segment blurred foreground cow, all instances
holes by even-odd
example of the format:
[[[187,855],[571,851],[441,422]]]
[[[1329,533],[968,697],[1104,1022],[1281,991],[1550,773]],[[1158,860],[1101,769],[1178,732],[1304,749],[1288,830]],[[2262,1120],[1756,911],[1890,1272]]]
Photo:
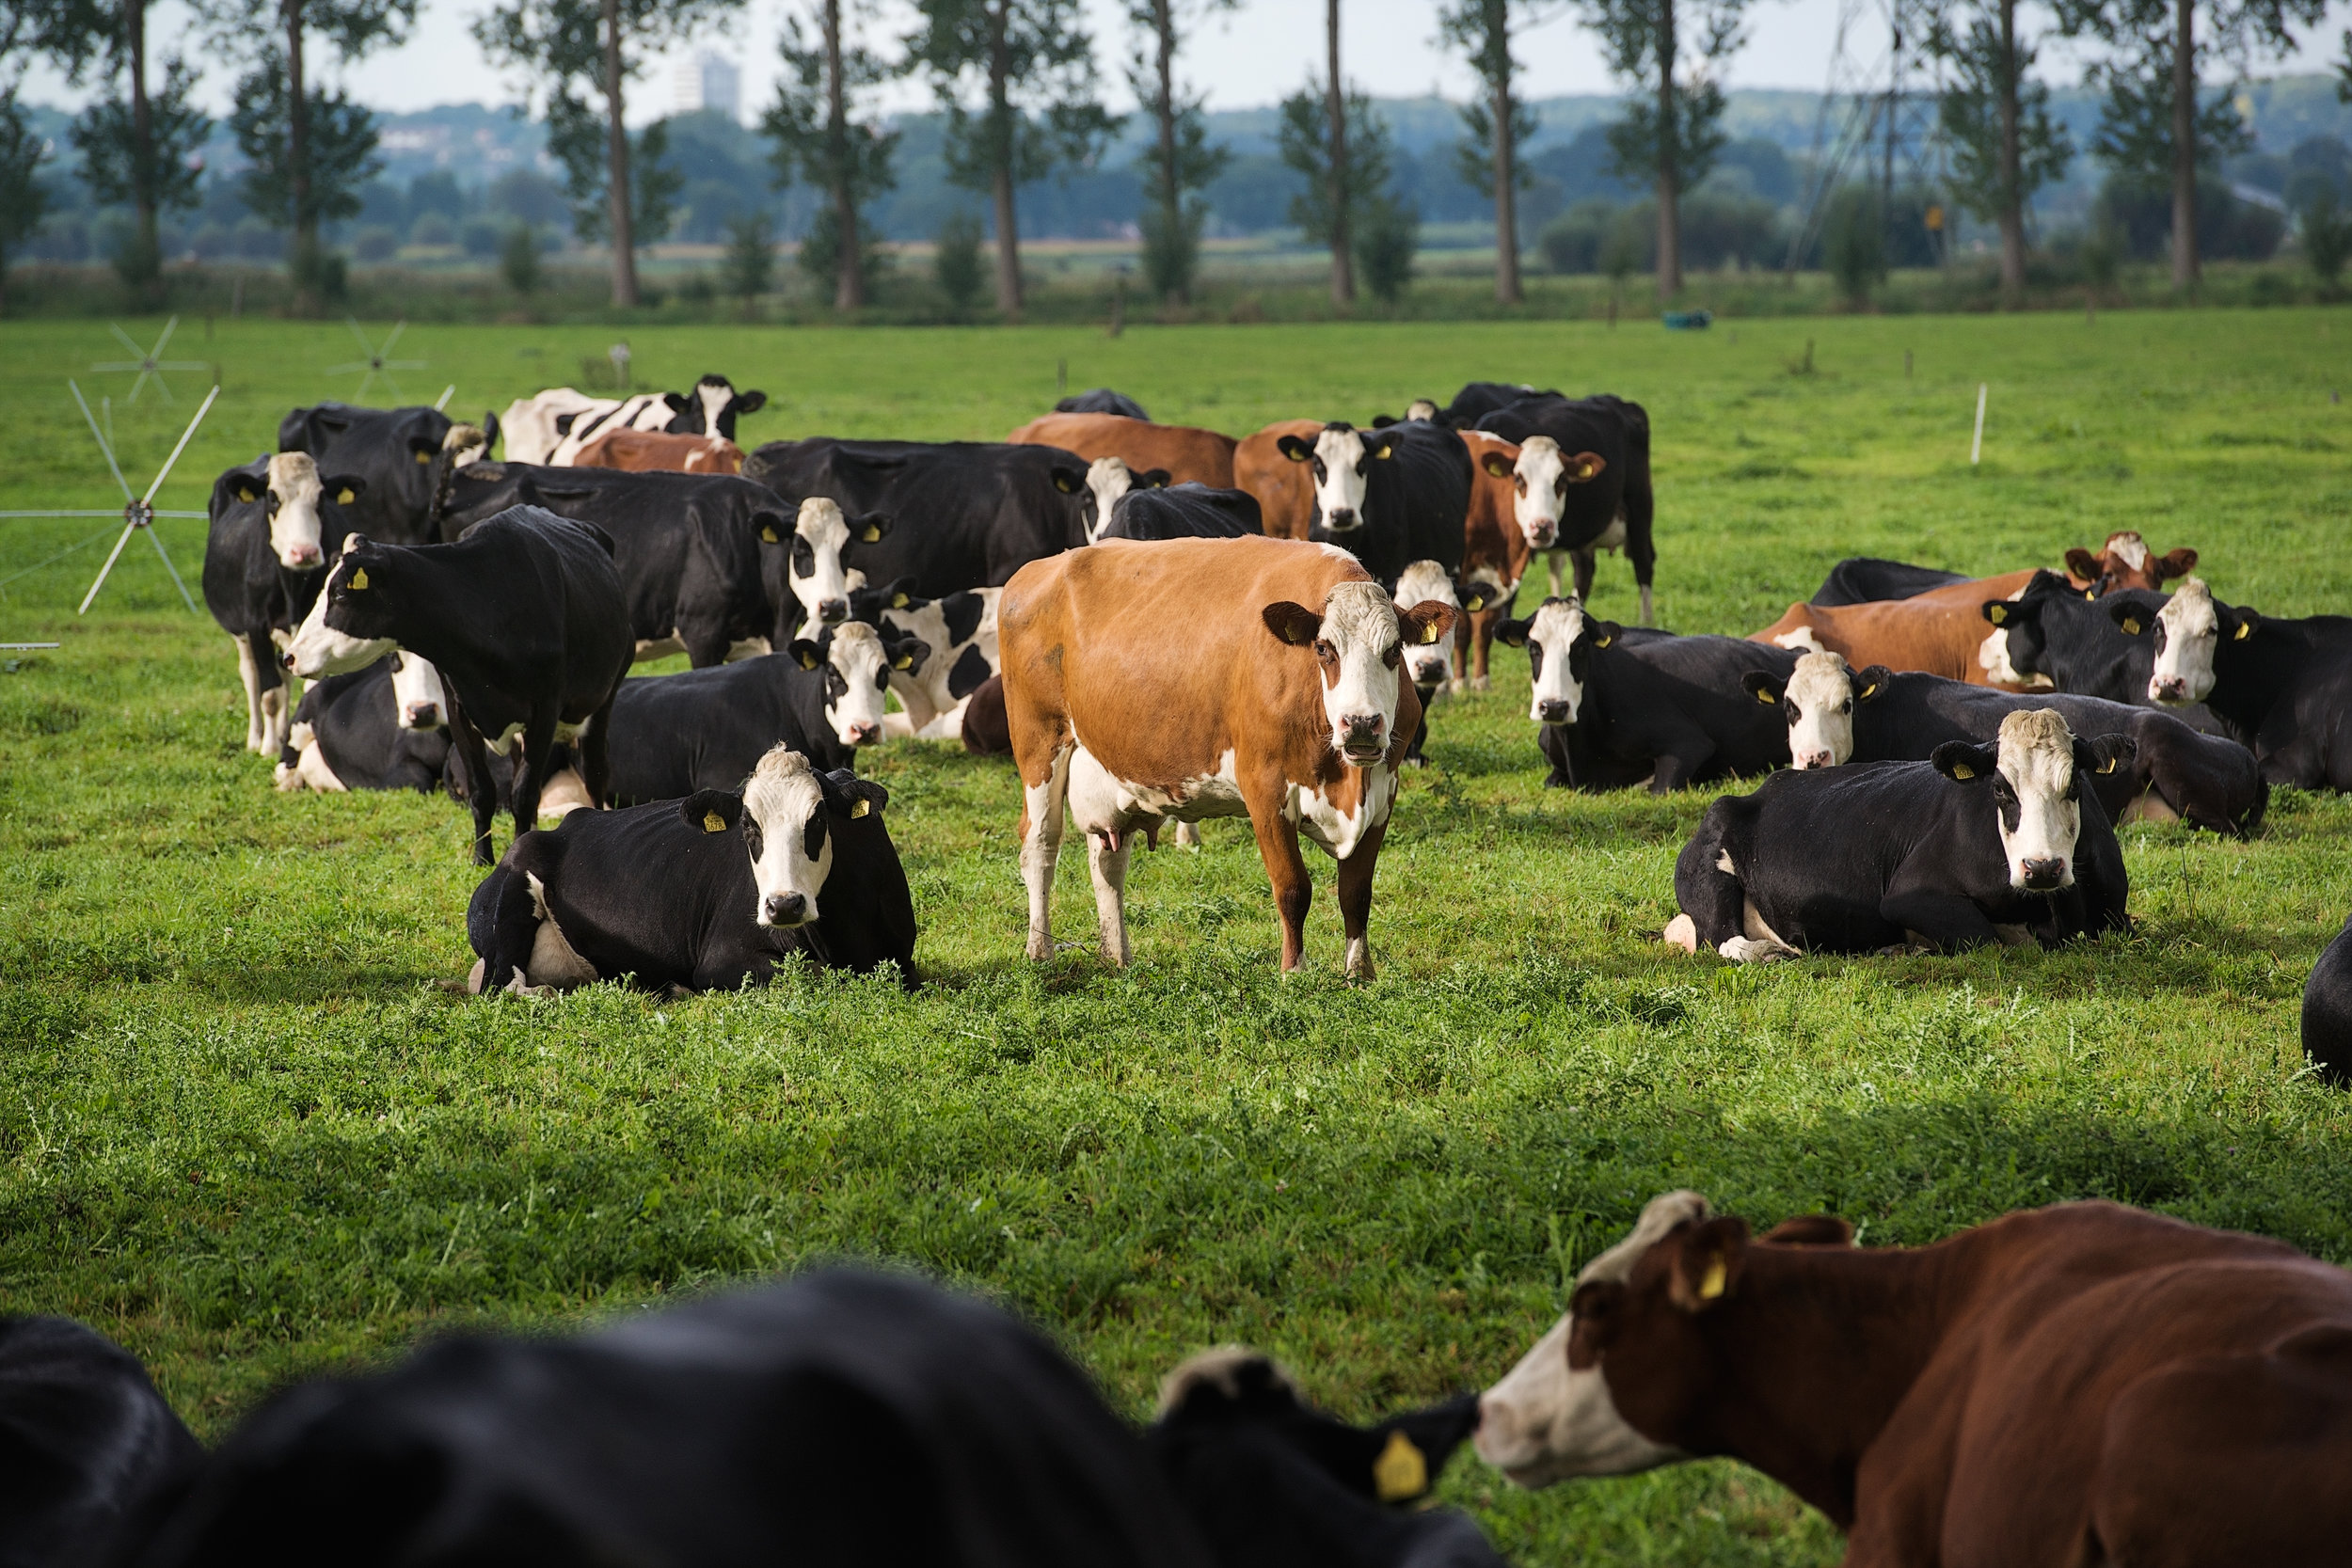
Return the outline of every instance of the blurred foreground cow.
[[[1746,1225],[1685,1191],[1654,1198],[1630,1237],[1586,1267],[1561,1323],[1484,1400],[1478,1451],[1524,1484],[1634,1472],[1692,1457],[1735,1456],[1784,1483],[1847,1532],[1850,1565],[2188,1565],[2343,1563],[2352,1528],[2352,1275],[2268,1239],[2202,1227],[2100,1201],[2014,1213],[1926,1247],[1857,1249],[1842,1219],[1801,1217],[1752,1241]]]
[[[184,1480],[201,1459],[201,1450],[135,1357],[87,1328],[61,1317],[0,1317],[0,1568],[58,1568],[93,1560],[119,1530],[133,1528],[151,1501]]]
[[[1066,825],[1086,834],[1104,958],[1128,960],[1122,886],[1134,837],[1166,821],[1248,816],[1269,877],[1282,930],[1281,967],[1298,967],[1311,887],[1297,845],[1302,832],[1334,855],[1349,974],[1372,976],[1366,931],[1375,867],[1397,788],[1396,767],[1420,723],[1420,704],[1399,671],[1407,643],[1436,643],[1453,626],[1454,610],[1429,603],[1401,613],[1360,564],[1338,551],[1292,541],[1246,538],[1105,544],[1033,563],[1013,576],[998,606],[1008,727],[1025,791],[1020,859],[1029,895],[1029,957],[1051,957],[1051,886]]]

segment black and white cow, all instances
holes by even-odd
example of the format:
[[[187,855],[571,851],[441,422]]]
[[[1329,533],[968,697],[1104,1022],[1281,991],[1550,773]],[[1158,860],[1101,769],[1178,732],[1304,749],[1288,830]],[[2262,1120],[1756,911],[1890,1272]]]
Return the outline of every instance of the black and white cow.
[[[208,609],[235,646],[247,711],[246,749],[272,755],[285,744],[290,699],[278,666],[278,646],[307,613],[318,591],[328,552],[338,549],[349,526],[346,507],[367,489],[364,479],[342,474],[323,482],[314,460],[305,452],[282,452],[226,470],[216,478],[208,505],[208,535],[200,582]]]
[[[2225,737],[2201,734],[2169,714],[2096,698],[2067,694],[2006,692],[1922,673],[1899,673],[1875,665],[1856,673],[1834,653],[1804,654],[1785,680],[1766,671],[1745,675],[1743,689],[1786,719],[1792,765],[1804,768],[1889,761],[1926,761],[1947,740],[1993,742],[2008,714],[2043,707],[2058,712],[2076,736],[2125,735],[2136,743],[2132,766],[2090,780],[2110,821],[2183,817],[2201,827],[2244,838],[2261,822],[2270,789],[2248,749]]]
[[[1103,538],[1120,502],[1132,492],[1166,488],[1172,476],[1167,468],[1153,468],[1136,472],[1121,458],[1115,455],[1095,458],[1088,466],[1085,510],[1087,537],[1091,544]]]
[[[1289,461],[1311,465],[1314,481],[1314,516],[1309,538],[1348,550],[1380,581],[1392,587],[1406,567],[1416,561],[1434,560],[1450,578],[1462,563],[1473,474],[1467,447],[1455,432],[1432,422],[1410,421],[1370,432],[1338,420],[1327,424],[1311,442],[1287,433],[1278,438],[1277,448]]]
[[[2087,778],[2129,765],[2133,742],[2125,736],[2076,738],[2055,711],[2043,709],[2005,716],[1995,746],[1947,741],[1928,763],[1899,762],[1775,773],[1751,796],[1718,799],[1677,860],[1676,893],[1681,913],[1664,933],[1669,943],[1745,962],[1805,953],[1868,953],[1913,942],[1945,953],[1991,942],[2056,944],[2078,935],[2128,929],[2126,872],[2113,832]]]
[[[2300,1021],[2301,1044],[2308,1058],[2319,1070],[2322,1080],[2338,1088],[2352,1084],[2352,920],[2347,922],[2319,958],[2304,990]]]
[[[1136,401],[1107,388],[1099,388],[1063,397],[1055,404],[1055,412],[1109,414],[1148,421],[1150,417]]]
[[[881,629],[887,639],[916,641],[930,653],[903,670],[893,659],[889,684],[903,711],[886,718],[885,733],[945,739],[960,734],[963,705],[972,693],[996,674],[1000,667],[996,610],[1001,589],[967,590],[937,599],[924,599],[911,593],[910,578],[881,590],[859,587],[851,592],[852,618]]]
[[[888,792],[842,769],[825,773],[787,744],[764,753],[737,789],[703,788],[686,796],[609,812],[574,812],[557,828],[520,835],[469,903],[468,938],[481,961],[469,984],[476,990],[538,994],[624,976],[644,989],[732,990],[771,980],[778,964],[798,952],[820,966],[869,972],[888,961],[912,990],[916,927],[908,883],[882,816]]]
[[[1880,558],[1849,558],[1836,562],[1807,603],[1827,607],[1907,599],[1932,589],[1969,579],[1966,575]]]
[[[1709,780],[1761,773],[1788,762],[1786,724],[1740,692],[1740,680],[1759,672],[1785,680],[1798,659],[1791,650],[1720,636],[1674,636],[1595,619],[1575,599],[1547,598],[1531,618],[1499,623],[1497,640],[1528,649],[1533,679],[1530,716],[1539,726],[1539,747],[1552,767],[1545,786],[1597,791],[1643,785],[1659,794]]]
[[[1480,421],[1488,415],[1531,398],[1558,398],[1564,395],[1555,390],[1540,391],[1531,385],[1492,382],[1470,382],[1460,388],[1447,406],[1440,411],[1424,400],[1416,401],[1407,418],[1423,417],[1413,411],[1428,408],[1426,418],[1458,430],[1481,428]]]
[[[2273,618],[2217,601],[2202,579],[2191,577],[2148,619],[2130,607],[2114,606],[2107,612],[2135,646],[2153,646],[2144,696],[2171,709],[2203,704],[2254,752],[2267,781],[2305,788],[2352,792],[2352,617]]]
[[[633,657],[634,643],[610,538],[593,528],[527,505],[486,519],[454,543],[403,548],[351,536],[285,657],[289,668],[309,678],[358,670],[397,649],[414,650],[438,667],[450,705],[449,721],[473,816],[475,860],[489,864],[491,819],[498,802],[487,771],[485,737],[505,751],[519,736],[522,748],[510,796],[517,834],[533,827],[560,739],[575,742],[589,804],[602,806],[606,789],[606,720]]]
[[[380,542],[404,545],[435,542],[431,503],[449,468],[479,458],[499,436],[498,420],[486,415],[483,444],[453,447],[449,442],[454,422],[439,411],[423,405],[377,410],[331,402],[291,410],[280,422],[277,440],[279,451],[308,453],[321,473],[359,479],[350,511],[350,528]]]
[[[912,592],[933,598],[966,589],[1003,585],[1023,564],[1086,545],[1087,462],[1057,447],[989,443],[862,441],[819,437],[763,445],[745,461],[744,477],[765,484],[795,507],[813,496],[834,499],[847,515],[884,515],[896,520],[894,530],[875,543],[854,540],[845,549],[845,563],[879,584],[913,578]]]
[[[612,539],[639,658],[655,658],[684,651],[697,669],[784,645],[800,621],[846,612],[840,582],[841,542],[818,520],[805,517],[801,531],[769,489],[739,477],[481,463],[452,475],[439,523],[449,538],[516,505],[530,505],[596,527]]]
[[[1550,436],[1565,462],[1592,469],[1583,482],[1558,487],[1560,506],[1555,532],[1547,543],[1529,542],[1547,561],[1553,597],[1561,594],[1563,559],[1572,559],[1575,596],[1589,604],[1597,551],[1623,549],[1635,573],[1643,625],[1654,622],[1652,588],[1656,556],[1652,534],[1655,506],[1650,462],[1650,429],[1642,405],[1606,394],[1571,401],[1555,393],[1538,393],[1480,417],[1473,427],[1524,446],[1533,436]]]
[[[1189,483],[1133,489],[1119,499],[1106,524],[1097,531],[1094,538],[1152,541],[1194,537],[1238,537],[1263,533],[1262,508],[1256,497],[1246,491]]]
[[[1459,618],[1486,609],[1498,592],[1486,581],[1457,582],[1435,560],[1411,562],[1401,573],[1391,596],[1401,613],[1409,613],[1420,602],[1432,601],[1450,606]],[[1402,760],[1415,766],[1423,766],[1430,710],[1450,693],[1450,656],[1454,643],[1442,638],[1435,641],[1405,644],[1401,656],[1405,673],[1415,687],[1422,705],[1422,720]]]
[[[619,429],[715,436],[735,441],[737,419],[765,407],[768,394],[755,389],[738,393],[725,376],[706,373],[688,395],[673,392],[636,394],[624,399],[598,399],[567,388],[547,389],[510,404],[502,422],[510,462],[569,467],[581,450],[597,436]]]
[[[57,1317],[0,1317],[0,1563],[9,1568],[44,1568],[105,1560],[124,1534],[143,1528],[149,1509],[187,1480],[203,1458],[201,1449],[134,1356],[79,1323]]]
[[[2125,619],[2152,625],[2167,595],[2145,590],[2119,590],[2096,600],[2058,573],[2042,571],[2012,599],[1985,601],[1983,618],[1994,627],[2010,668],[2022,676],[2047,678],[2061,691],[2145,705],[2151,704],[2148,686],[2153,653],[2146,641],[2136,641],[2120,628]],[[1990,646],[1980,657],[1992,669],[1995,650]]]
[[[428,660],[414,653],[396,651],[364,669],[314,681],[303,696],[276,771],[280,790],[412,789],[428,792],[442,785],[450,748],[440,675]]]

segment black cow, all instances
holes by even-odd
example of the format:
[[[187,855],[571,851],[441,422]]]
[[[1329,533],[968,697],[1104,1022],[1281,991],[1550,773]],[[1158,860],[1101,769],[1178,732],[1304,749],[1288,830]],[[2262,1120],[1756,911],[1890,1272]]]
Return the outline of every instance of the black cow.
[[[2009,714],[1994,747],[1947,741],[1928,763],[1889,763],[1775,773],[1751,796],[1718,799],[1677,860],[1676,893],[1681,913],[1666,931],[1667,941],[1695,952],[1701,945],[1740,962],[1797,953],[1861,953],[1914,942],[1946,953],[1993,942],[2058,943],[2079,934],[2128,929],[2126,873],[2112,828],[2085,779],[2129,763],[2133,742],[2126,736],[2074,737],[2056,712]]]
[[[766,487],[738,477],[478,462],[452,475],[439,521],[449,538],[516,505],[533,506],[597,528],[614,541],[614,564],[624,586],[638,658],[660,657],[683,650],[696,669],[722,663],[734,652],[784,646],[803,611],[790,589],[793,554],[803,545],[793,518]],[[837,575],[838,542],[831,552]]]
[[[831,499],[849,515],[883,515],[897,526],[879,541],[852,540],[844,551],[845,562],[877,584],[912,577],[914,593],[935,598],[965,589],[1003,585],[1023,564],[1086,544],[1087,463],[1059,448],[1029,445],[859,441],[820,437],[763,445],[745,461],[744,476],[767,485],[795,507],[813,496]]]
[[[2256,754],[2268,781],[2308,789],[2352,790],[2352,618],[2334,615],[2282,620],[2217,601],[2202,579],[2190,577],[2150,619],[2132,607],[2102,605],[2135,649],[2153,648],[2143,697],[2173,709],[2201,703]]]
[[[1809,603],[1818,606],[1837,606],[1907,599],[1935,588],[1968,579],[1967,575],[1879,558],[1848,558],[1835,563]]]
[[[1096,535],[1097,542],[1113,539],[1152,541],[1191,537],[1237,537],[1263,532],[1262,510],[1258,499],[1248,491],[1218,488],[1189,483],[1177,485],[1130,490],[1114,504],[1110,519]]]
[[[633,643],[609,536],[533,507],[517,507],[480,524],[456,543],[409,547],[380,545],[355,534],[330,570],[325,590],[287,652],[287,665],[307,677],[357,671],[397,648],[414,649],[439,669],[451,704],[450,721],[472,812],[477,863],[490,863],[490,826],[497,797],[489,786],[485,737],[505,744],[519,735],[523,751],[510,794],[516,832],[530,831],[553,766],[556,740],[577,738],[588,803],[600,807],[606,791],[606,720],[633,655]]]
[[[354,476],[365,482],[352,509],[351,528],[379,542],[406,545],[437,541],[432,514],[435,495],[451,467],[488,450],[499,435],[496,416],[485,416],[483,445],[453,448],[447,443],[453,422],[438,410],[419,405],[379,410],[331,402],[291,410],[278,427],[278,451],[309,453],[323,473]]]
[[[1602,460],[1602,467],[1587,482],[1565,485],[1560,494],[1561,515],[1551,542],[1531,539],[1529,545],[1546,557],[1553,596],[1561,594],[1562,557],[1572,556],[1575,596],[1589,604],[1597,550],[1622,548],[1632,566],[1640,596],[1640,619],[1645,626],[1653,622],[1652,583],[1656,556],[1652,534],[1655,506],[1650,462],[1650,429],[1642,405],[1605,394],[1573,401],[1550,392],[1527,397],[1480,418],[1474,427],[1521,445],[1535,435],[1552,437],[1566,457],[1591,451]]]
[[[2057,710],[2076,736],[2126,735],[2136,743],[2133,766],[2090,780],[2111,823],[2135,816],[2181,816],[2201,827],[2243,837],[2261,824],[2270,792],[2249,751],[2226,737],[2201,734],[2168,713],[2091,697],[2043,692],[2012,693],[1919,673],[1898,673],[1879,665],[1854,672],[1835,653],[1804,655],[1788,676],[1756,671],[1742,678],[1743,689],[1787,721],[1788,753],[1800,768],[1886,761],[1926,761],[1947,740],[1993,742],[2008,714],[2038,708]]]
[[[1502,1561],[1470,1518],[1451,1511],[1392,1512],[1381,1507],[1419,1499],[1479,1421],[1477,1399],[1470,1395],[1359,1429],[1307,1406],[1288,1374],[1266,1356],[1244,1347],[1224,1347],[1191,1357],[1163,1380],[1158,1418],[1146,1433],[1152,1454],[1220,1562],[1230,1568],[1283,1568],[1312,1563],[1336,1568],[1366,1568],[1410,1563],[1416,1568],[1502,1568]]]
[[[1148,421],[1151,416],[1134,400],[1108,388],[1099,388],[1063,397],[1055,404],[1055,412],[1109,414]]]
[[[914,988],[916,927],[908,883],[882,816],[888,792],[844,770],[821,772],[787,745],[764,754],[737,789],[704,788],[686,797],[612,811],[572,813],[558,828],[522,834],[469,901],[468,939],[480,958],[474,989],[539,993],[626,975],[646,989],[730,990],[772,979],[776,965],[797,951],[821,966],[866,972],[894,962],[902,984]]]
[[[2063,691],[2149,706],[2148,678],[2154,657],[2146,641],[2137,642],[2120,629],[2119,619],[2139,618],[2151,625],[2167,595],[2145,590],[2119,590],[2096,601],[2059,573],[2039,571],[2015,599],[1989,600],[1981,607],[1984,619],[2003,635],[2010,665],[2022,675],[2041,675]]]
[[[2318,959],[2304,990],[2301,1018],[2301,1043],[2308,1058],[2318,1068],[2322,1080],[2339,1088],[2352,1083],[2352,919],[2348,921]]]
[[[1533,679],[1530,717],[1539,725],[1539,747],[1552,766],[1545,785],[1594,792],[1643,784],[1658,795],[1696,783],[1765,771],[1789,762],[1787,725],[1739,691],[1741,679],[1759,673],[1786,680],[1799,657],[1792,650],[1720,636],[1674,636],[1594,619],[1573,599],[1547,598],[1533,617],[1498,623],[1496,638],[1529,652]]]
[[[207,607],[235,645],[247,708],[246,749],[271,755],[283,747],[290,716],[276,644],[307,614],[323,580],[325,564],[352,527],[348,507],[367,489],[363,478],[339,474],[323,482],[314,460],[306,453],[288,452],[256,458],[217,476],[208,504],[208,536],[200,581]]]
[[[143,1529],[146,1511],[184,1482],[203,1457],[198,1445],[135,1357],[84,1325],[60,1317],[0,1317],[0,1568],[45,1568],[94,1560],[119,1534]]]
[[[1465,384],[1444,409],[1431,409],[1428,414],[1435,421],[1457,430],[1481,429],[1480,421],[1488,415],[1531,398],[1561,398],[1559,391],[1540,391],[1531,385],[1475,381]]]
[[[1450,578],[1460,572],[1473,475],[1467,448],[1457,432],[1425,421],[1410,421],[1370,432],[1343,422],[1328,422],[1311,442],[1289,434],[1278,437],[1277,448],[1290,461],[1311,465],[1316,500],[1310,539],[1349,550],[1375,578],[1392,590],[1406,565],[1424,560],[1437,562]]]

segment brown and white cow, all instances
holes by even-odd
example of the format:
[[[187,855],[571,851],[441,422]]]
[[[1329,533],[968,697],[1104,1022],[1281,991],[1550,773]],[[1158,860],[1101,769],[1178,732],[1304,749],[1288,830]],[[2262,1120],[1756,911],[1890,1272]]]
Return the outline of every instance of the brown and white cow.
[[[2200,1227],[2106,1202],[2077,1202],[2010,1214],[1926,1247],[1857,1249],[1843,1220],[1805,1216],[1752,1240],[1745,1223],[1684,1192],[1653,1201],[1629,1243],[1603,1256],[1579,1281],[1569,1314],[1485,1401],[1478,1449],[1526,1484],[1640,1470],[1688,1457],[1736,1456],[1788,1486],[1849,1534],[1845,1562],[1887,1565],[2341,1563],[2352,1526],[2352,1274],[2267,1239]]]
[[[1375,867],[1397,789],[1397,766],[1420,721],[1420,704],[1399,670],[1407,644],[1440,641],[1454,620],[1449,607],[1423,603],[1400,613],[1384,588],[1343,550],[1297,542],[1251,538],[1114,542],[1029,563],[1013,576],[998,604],[1007,721],[1025,793],[1020,859],[1029,895],[1028,956],[1051,957],[1051,884],[1067,825],[1086,834],[1104,958],[1122,964],[1129,956],[1122,883],[1134,840],[1165,821],[1247,815],[1253,826],[1281,924],[1281,968],[1298,968],[1311,889],[1297,843],[1302,832],[1334,855],[1349,974],[1369,979],[1374,970],[1366,932]]]
[[[1117,457],[1137,475],[1163,468],[1174,483],[1196,483],[1217,488],[1232,488],[1236,438],[1205,429],[1155,423],[1107,413],[1052,413],[1028,422],[1009,434],[1008,444],[1057,446],[1089,460]]]
[[[636,472],[656,471],[739,475],[745,454],[737,444],[721,436],[702,435],[682,435],[625,429],[610,431],[587,444],[573,460],[573,467],[604,468]]]
[[[1283,452],[1279,443],[1285,436],[1313,444],[1327,428],[1322,420],[1293,420],[1275,422],[1239,442],[1233,456],[1233,485],[1250,493],[1260,501],[1265,535],[1269,537],[1306,541],[1315,515],[1316,481],[1311,465],[1294,461]]]

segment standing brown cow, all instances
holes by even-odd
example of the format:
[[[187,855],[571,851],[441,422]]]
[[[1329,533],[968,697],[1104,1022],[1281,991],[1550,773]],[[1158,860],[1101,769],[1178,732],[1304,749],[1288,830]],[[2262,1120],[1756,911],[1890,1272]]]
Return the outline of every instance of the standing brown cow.
[[[1304,541],[1308,538],[1315,508],[1315,479],[1311,465],[1292,460],[1279,450],[1279,441],[1287,435],[1311,445],[1325,429],[1323,420],[1295,420],[1273,423],[1239,442],[1233,456],[1233,485],[1251,493],[1260,502],[1266,536]]]
[[[1397,789],[1396,767],[1420,723],[1420,703],[1399,672],[1406,642],[1436,642],[1453,626],[1453,609],[1429,602],[1400,612],[1380,584],[1343,551],[1297,542],[1250,537],[1141,543],[1116,540],[1029,563],[1012,577],[998,605],[1007,722],[1025,793],[1020,859],[1029,895],[1028,956],[1051,957],[1051,887],[1067,818],[1086,834],[1104,958],[1123,965],[1130,951],[1123,912],[1123,882],[1134,837],[1163,823],[1246,814],[1256,834],[1281,924],[1281,968],[1298,968],[1311,888],[1297,843],[1301,832],[1334,855],[1349,975],[1372,977],[1366,931],[1375,867]]]

